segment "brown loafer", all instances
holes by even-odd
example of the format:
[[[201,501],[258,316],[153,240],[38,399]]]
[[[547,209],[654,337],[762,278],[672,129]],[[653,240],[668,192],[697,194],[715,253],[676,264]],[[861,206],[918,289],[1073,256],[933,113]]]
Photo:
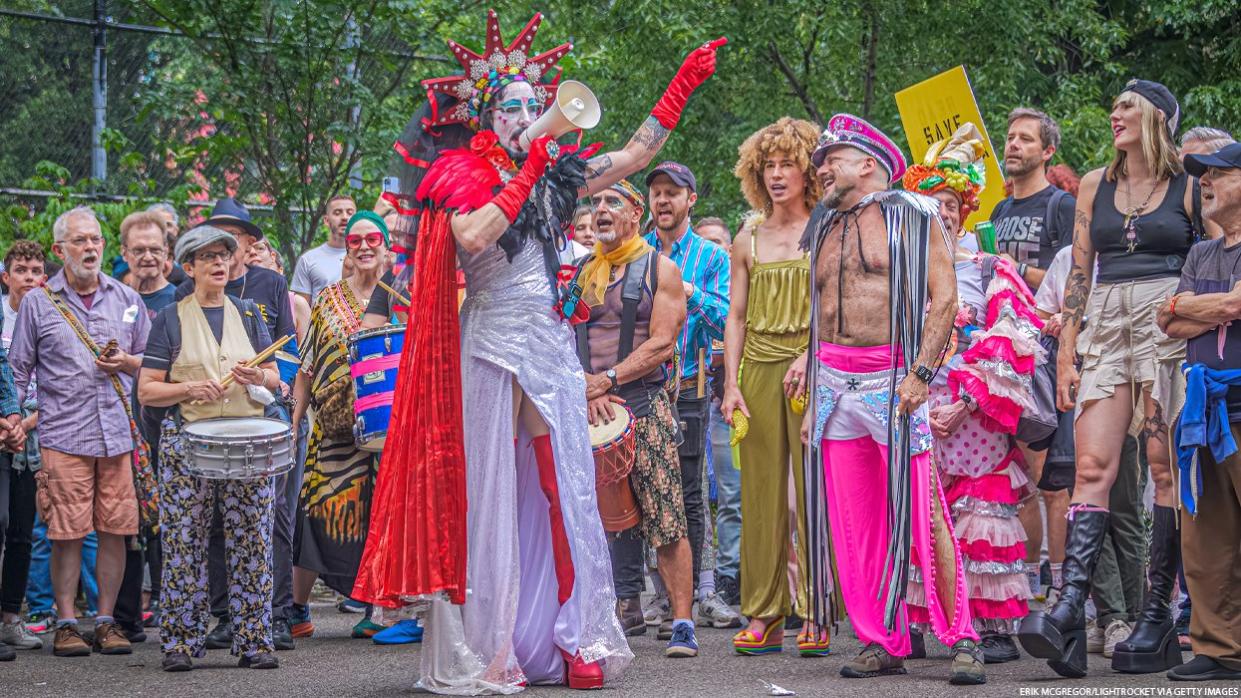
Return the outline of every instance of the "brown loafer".
[[[132,653],[132,645],[118,624],[114,623],[98,623],[95,628],[93,649],[97,652],[104,655],[127,655]]]
[[[89,656],[91,652],[91,647],[85,640],[78,630],[77,626],[72,624],[64,624],[56,627],[53,643],[53,655],[61,657],[72,657]]]

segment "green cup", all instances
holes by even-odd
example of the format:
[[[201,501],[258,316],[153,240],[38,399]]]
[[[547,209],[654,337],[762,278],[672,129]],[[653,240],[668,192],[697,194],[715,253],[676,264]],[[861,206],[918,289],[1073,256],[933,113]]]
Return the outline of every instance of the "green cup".
[[[980,250],[990,254],[998,254],[995,231],[994,225],[989,221],[983,221],[976,225],[974,231],[978,244]]]

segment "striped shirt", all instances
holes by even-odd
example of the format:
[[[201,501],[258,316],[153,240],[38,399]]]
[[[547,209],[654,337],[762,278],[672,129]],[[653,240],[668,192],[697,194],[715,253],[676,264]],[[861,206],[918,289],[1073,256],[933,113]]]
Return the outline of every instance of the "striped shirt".
[[[677,345],[681,360],[681,378],[686,379],[696,376],[698,369],[698,351],[703,348],[709,364],[712,353],[712,340],[722,340],[729,306],[730,266],[728,255],[720,246],[697,235],[690,226],[672,246],[669,252],[664,251],[657,232],[651,232],[644,239],[656,249],[667,256],[681,269],[683,280],[693,285],[694,289],[687,302],[687,318]]]

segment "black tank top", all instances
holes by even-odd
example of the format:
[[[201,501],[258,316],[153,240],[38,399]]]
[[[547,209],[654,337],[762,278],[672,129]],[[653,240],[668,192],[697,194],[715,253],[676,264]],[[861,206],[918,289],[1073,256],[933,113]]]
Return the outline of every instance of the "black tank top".
[[[1098,281],[1112,283],[1128,281],[1178,277],[1195,238],[1191,214],[1185,208],[1184,197],[1189,175],[1182,173],[1170,179],[1166,193],[1159,207],[1138,217],[1136,221],[1136,238],[1133,251],[1129,251],[1130,242],[1124,229],[1124,216],[1115,206],[1116,182],[1103,178],[1094,199],[1090,232],[1091,241],[1098,257]]]

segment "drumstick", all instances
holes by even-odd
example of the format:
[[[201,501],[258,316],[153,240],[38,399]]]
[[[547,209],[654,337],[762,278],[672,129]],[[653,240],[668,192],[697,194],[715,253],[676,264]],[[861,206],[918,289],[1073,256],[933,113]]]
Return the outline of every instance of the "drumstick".
[[[698,363],[697,386],[697,397],[702,399],[705,395],[705,373],[706,351],[706,347],[700,347],[698,351]]]
[[[294,338],[295,335],[291,334],[285,336],[273,343],[253,358],[241,364],[246,367],[252,368],[266,362],[279,349]],[[232,373],[228,373],[220,382],[221,387],[227,388],[235,379]]]
[[[395,300],[399,302],[401,305],[410,306],[410,300],[405,297],[393,288],[381,280],[377,282],[380,287],[393,296]]]

